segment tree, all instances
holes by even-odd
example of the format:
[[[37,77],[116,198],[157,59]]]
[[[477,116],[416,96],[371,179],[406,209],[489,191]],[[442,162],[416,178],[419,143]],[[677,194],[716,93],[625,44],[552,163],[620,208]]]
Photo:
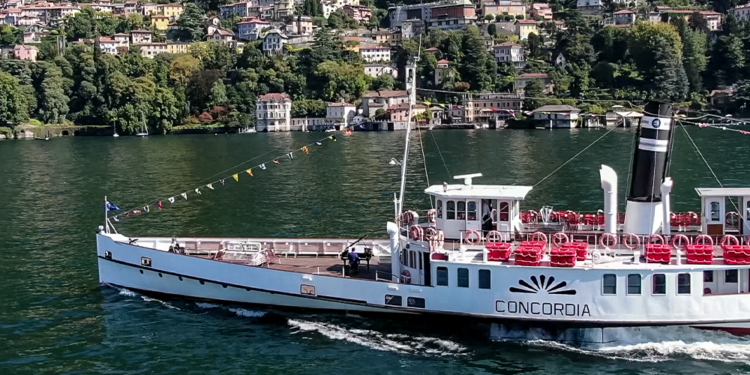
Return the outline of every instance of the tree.
[[[36,118],[45,123],[62,123],[69,110],[68,103],[70,99],[66,96],[63,86],[64,84],[61,69],[52,63],[40,62],[35,65],[34,79],[36,91],[36,107],[33,112]]]
[[[391,90],[396,86],[396,81],[391,74],[387,73],[383,73],[371,82],[370,89],[376,91],[387,90]]]
[[[0,25],[0,44],[15,44],[20,43],[23,39],[23,31],[19,29],[13,27],[9,25]]]
[[[9,74],[4,72],[0,72],[0,124],[8,125],[17,123],[28,119],[28,104],[25,97],[21,91],[18,79]]]
[[[543,54],[544,42],[541,36],[539,36],[535,33],[530,33],[528,37],[527,44],[528,45],[529,57],[532,59],[540,59],[545,60]]]
[[[533,110],[541,106],[542,99],[539,99],[544,97],[544,87],[543,83],[539,80],[534,79],[528,82],[524,88],[524,100],[523,107],[527,110]]]
[[[203,19],[205,15],[204,11],[194,3],[188,2],[184,4],[184,9],[177,22],[179,29],[179,38],[188,41],[198,41],[202,40],[205,34],[203,24]]]
[[[497,67],[495,59],[489,55],[484,44],[484,40],[476,26],[472,25],[467,28],[463,34],[462,46],[465,53],[464,58],[460,60],[459,70],[460,76],[470,84],[473,90],[481,91],[490,89],[494,87]]]
[[[487,14],[484,18],[484,19],[486,22],[490,22],[494,20],[496,18],[493,15],[489,14]]]
[[[357,21],[352,18],[341,9],[337,9],[337,10],[331,13],[328,18],[328,26],[334,29],[353,29],[357,27]]]
[[[224,84],[221,80],[218,80],[212,85],[209,97],[209,102],[206,104],[209,108],[217,106],[222,106],[226,104],[228,100],[226,92],[226,88]]]
[[[493,23],[489,25],[487,31],[489,35],[493,37],[497,36],[497,29],[496,24]]]

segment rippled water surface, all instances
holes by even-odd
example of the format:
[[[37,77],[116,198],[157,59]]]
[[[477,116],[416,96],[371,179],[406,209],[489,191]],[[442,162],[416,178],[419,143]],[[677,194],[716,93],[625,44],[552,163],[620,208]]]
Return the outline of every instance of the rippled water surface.
[[[615,343],[570,345],[543,341],[544,332],[520,332],[527,340],[516,342],[493,342],[457,327],[442,327],[370,316],[292,313],[176,300],[159,300],[128,291],[98,285],[94,237],[95,228],[103,223],[103,196],[127,209],[176,195],[176,203],[118,223],[118,229],[130,235],[277,236],[385,237],[385,222],[393,213],[392,193],[398,189],[399,168],[388,163],[391,158],[401,159],[404,133],[360,133],[318,146],[313,143],[328,134],[246,134],[240,135],[53,139],[49,141],[1,141],[0,151],[0,293],[0,374],[54,374],[355,373],[566,373],[669,374],[680,373],[750,373],[750,341],[722,333],[704,332],[682,327],[612,330]],[[453,175],[480,172],[485,175],[475,183],[534,185],[606,132],[599,130],[572,131],[453,131],[413,134],[406,207],[425,209],[431,204],[420,192],[427,185],[420,143],[424,150],[430,183],[450,182]],[[546,203],[562,209],[594,211],[602,207],[598,167],[605,162],[620,174],[620,198],[625,196],[633,137],[632,131],[616,129],[532,190],[523,209],[537,209]],[[746,136],[717,130],[692,128],[690,132],[724,185],[750,185],[750,154]],[[716,186],[716,181],[680,131],[676,136],[673,176],[675,210],[699,209],[695,186]],[[238,184],[231,179],[185,201],[178,194],[266,161],[268,169],[253,168],[254,178],[243,173]],[[282,159],[278,166],[270,160],[310,143],[310,155],[297,152],[293,161]]]

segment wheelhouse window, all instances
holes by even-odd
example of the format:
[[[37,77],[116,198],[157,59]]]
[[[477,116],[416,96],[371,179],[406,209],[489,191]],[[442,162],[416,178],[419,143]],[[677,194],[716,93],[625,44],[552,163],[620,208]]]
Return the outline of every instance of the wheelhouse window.
[[[448,286],[449,279],[447,267],[437,267],[436,282],[437,286]]]
[[[710,283],[714,282],[714,271],[703,271],[703,279],[704,283]]]
[[[446,203],[446,207],[447,219],[450,220],[455,220],[455,202],[453,201],[447,201]]]
[[[691,294],[691,275],[688,273],[682,273],[677,275],[678,294]]]
[[[466,202],[464,201],[458,201],[457,204],[457,219],[460,220],[466,220]]]
[[[491,289],[491,271],[486,269],[480,269],[478,272],[478,287],[481,289]]]
[[[652,278],[652,294],[657,295],[662,295],[666,294],[666,276],[663,274],[654,274]]]
[[[468,220],[473,220],[473,221],[477,220],[477,203],[474,201],[469,201],[468,204],[468,210],[467,208],[468,214]]]
[[[443,205],[441,200],[437,200],[437,217],[438,219],[442,219],[443,215]]]
[[[506,202],[501,202],[499,205],[499,221],[507,222],[509,219],[509,204]]]
[[[725,273],[725,283],[737,283],[738,281],[738,270],[726,270]]]
[[[628,287],[627,294],[630,295],[640,295],[641,293],[641,287],[642,279],[640,274],[632,274],[628,275]]]
[[[720,206],[719,202],[711,202],[710,205],[710,220],[714,222],[716,222],[720,221]]]
[[[603,285],[602,283],[603,290],[603,294],[608,295],[613,295],[617,294],[616,285],[616,275],[612,274],[605,274],[603,277]]]
[[[457,281],[458,287],[468,288],[469,286],[469,270],[466,268],[458,268],[457,271]]]

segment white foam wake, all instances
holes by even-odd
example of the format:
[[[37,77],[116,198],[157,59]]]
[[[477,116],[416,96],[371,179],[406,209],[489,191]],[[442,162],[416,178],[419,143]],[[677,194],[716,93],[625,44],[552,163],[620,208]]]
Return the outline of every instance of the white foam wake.
[[[750,363],[750,340],[722,332],[700,330],[684,326],[679,327],[613,328],[606,329],[607,340],[612,340],[612,342],[600,344],[591,344],[587,343],[577,346],[546,340],[532,340],[525,342],[529,345],[549,347],[609,358],[643,362],[658,362],[676,360],[687,357],[698,360]]]
[[[131,290],[125,288],[119,287],[114,287],[119,290],[119,294],[123,296],[130,297],[140,297],[143,301],[150,302],[157,302],[166,307],[172,309],[180,310],[181,309],[166,302],[158,299],[145,296]]]
[[[264,316],[266,313],[265,311],[253,310],[249,310],[241,308],[228,307],[216,304],[204,302],[196,302],[197,306],[202,309],[224,309],[233,313],[240,317],[257,318]]]
[[[465,355],[467,349],[459,344],[451,341],[437,338],[416,336],[404,334],[384,334],[378,331],[345,327],[329,323],[290,319],[287,324],[298,329],[298,332],[316,332],[334,340],[341,340],[377,350],[404,353],[443,356]]]

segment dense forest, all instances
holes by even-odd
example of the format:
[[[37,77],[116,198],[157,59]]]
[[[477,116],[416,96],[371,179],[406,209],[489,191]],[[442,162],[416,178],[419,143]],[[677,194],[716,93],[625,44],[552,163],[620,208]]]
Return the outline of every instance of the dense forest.
[[[326,101],[346,100],[356,102],[365,91],[404,87],[402,82],[386,75],[375,79],[366,75],[360,55],[346,49],[339,34],[349,21],[319,28],[310,48],[287,48],[285,55],[263,55],[260,42],[247,43],[240,54],[221,42],[203,42],[205,10],[190,3],[178,23],[180,40],[193,42],[187,55],[161,54],[152,59],[141,57],[137,47],[120,56],[102,54],[96,43],[79,43],[75,41],[146,27],[148,20],[138,16],[126,18],[96,14],[89,8],[68,20],[51,38],[61,34],[69,42],[62,52],[51,39],[40,46],[39,61],[0,60],[0,126],[29,122],[116,125],[121,132],[135,132],[145,120],[151,131],[166,133],[179,124],[218,123],[234,127],[253,124],[256,97],[269,92],[287,92],[294,100],[292,117],[324,116]],[[495,43],[517,41],[517,37],[500,35],[489,21],[461,31],[432,31],[421,39],[409,39],[393,49],[392,58],[402,76],[406,62],[422,50],[418,70],[420,87],[453,91],[457,94],[420,94],[431,102],[460,103],[461,92],[511,92],[516,75],[529,72],[546,72],[555,80],[554,92],[546,99],[538,82],[527,86],[525,109],[562,101],[576,104],[574,98],[633,101],[651,98],[667,100],[709,110],[707,99],[710,90],[734,85],[736,101],[718,110],[740,113],[745,110],[745,101],[750,95],[750,25],[726,15],[721,31],[711,33],[699,17],[673,18],[668,24],[639,22],[628,28],[599,26],[599,18],[585,17],[573,9],[555,13],[567,26],[562,32],[549,22],[541,24],[545,37],[533,35],[525,42],[528,64],[522,72],[507,64],[497,64],[485,45],[485,35],[493,35]],[[433,84],[434,71],[440,58],[450,60],[450,73],[440,85]],[[17,29],[0,28],[0,41],[18,39]],[[553,59],[562,53],[568,64],[554,67]],[[604,112],[604,105],[588,105],[581,108],[594,112]],[[429,47],[438,47],[438,53],[423,53]],[[381,9],[379,23],[388,21]],[[223,20],[227,28],[237,20]]]

